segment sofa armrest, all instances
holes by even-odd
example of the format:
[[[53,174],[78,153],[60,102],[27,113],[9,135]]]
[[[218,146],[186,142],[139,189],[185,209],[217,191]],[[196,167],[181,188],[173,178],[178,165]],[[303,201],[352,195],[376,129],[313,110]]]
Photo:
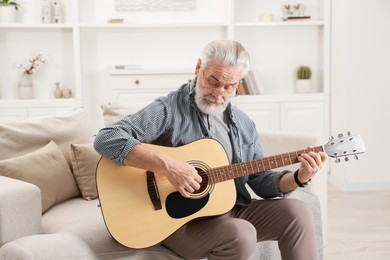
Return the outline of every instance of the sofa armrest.
[[[298,133],[272,132],[266,132],[260,131],[259,134],[260,142],[263,147],[265,156],[269,156],[304,149],[309,146],[314,146],[323,145],[326,141],[324,137],[318,135]],[[311,184],[303,189],[317,196],[320,202],[323,228],[324,241],[326,241],[327,206],[327,176],[329,169],[329,163],[326,163],[320,171],[315,176],[312,180]],[[292,165],[280,168],[281,169],[287,169],[293,172],[299,167],[299,164]]]
[[[265,156],[269,156],[304,149],[309,146],[315,146],[324,144],[324,138],[320,136],[316,135],[295,133],[271,132],[259,132],[260,141],[264,150]],[[329,168],[327,162],[323,168],[319,171],[313,179],[311,183],[306,189],[319,197],[321,202],[327,202],[322,200],[326,197],[327,181],[327,173]],[[282,167],[279,169],[287,169],[293,172],[297,169],[299,164],[294,164],[286,167]]]
[[[29,235],[37,234],[41,233],[42,226],[41,225],[41,195],[38,187],[29,183],[6,177],[0,175],[0,246],[15,239]]]

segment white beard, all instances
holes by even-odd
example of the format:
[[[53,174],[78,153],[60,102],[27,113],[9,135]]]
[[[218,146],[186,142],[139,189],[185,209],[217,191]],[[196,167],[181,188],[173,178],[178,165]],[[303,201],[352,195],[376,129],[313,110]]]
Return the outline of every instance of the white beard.
[[[222,99],[216,100],[214,97],[210,96],[202,96],[199,82],[197,82],[195,92],[195,102],[197,106],[204,114],[213,115],[217,115],[223,113],[226,109],[230,101],[226,101]],[[210,104],[207,102],[210,102],[214,104]]]

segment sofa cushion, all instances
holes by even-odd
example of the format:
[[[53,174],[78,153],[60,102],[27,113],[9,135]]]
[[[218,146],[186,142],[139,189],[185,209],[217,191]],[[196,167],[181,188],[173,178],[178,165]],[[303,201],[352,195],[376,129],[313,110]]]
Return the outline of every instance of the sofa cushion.
[[[94,149],[92,143],[86,144],[76,144],[70,143],[70,157],[72,165],[74,175],[78,186],[82,194],[82,198],[89,200],[97,198],[96,180],[95,176],[97,165],[101,157]]]
[[[0,259],[5,260],[29,260],[33,259],[44,260],[124,260],[128,259],[135,260],[184,260],[168,249],[162,246],[158,246],[146,249],[138,250],[131,249],[121,246],[109,237],[99,235],[91,236],[92,240],[88,240],[82,237],[78,234],[67,233],[42,234],[23,237],[7,243],[0,248]]]
[[[90,131],[86,114],[83,108],[78,107],[73,109],[67,110],[48,116],[34,117],[24,120],[22,120],[0,124],[0,160],[2,160],[18,156],[32,152],[45,145],[51,140],[55,141],[66,158],[70,168],[69,146],[70,142],[79,143],[91,143],[93,139],[93,136]]]
[[[42,216],[43,233],[51,237],[55,236],[59,239],[48,238],[40,243],[35,243],[36,247],[30,246],[29,250],[31,250],[35,255],[39,254],[42,247],[51,247],[56,249],[45,255],[45,259],[117,259],[154,259],[175,260],[182,259],[171,251],[162,246],[156,246],[141,250],[127,248],[114,240],[108,231],[104,223],[104,219],[98,206],[100,202],[97,200],[87,201],[81,198],[74,198],[55,206],[49,211]],[[0,249],[0,259],[2,257]]]
[[[133,113],[137,112],[139,109],[139,105],[132,105],[132,104],[121,101],[108,101],[110,102],[103,103],[101,106],[103,114],[104,122],[105,125],[107,126],[112,124],[126,116]]]
[[[51,207],[70,198],[77,196],[80,194],[73,176],[64,156],[54,141],[50,141],[47,145],[33,152],[20,156],[0,161],[0,174],[4,176],[20,180],[34,184],[41,190],[42,212],[46,211]]]

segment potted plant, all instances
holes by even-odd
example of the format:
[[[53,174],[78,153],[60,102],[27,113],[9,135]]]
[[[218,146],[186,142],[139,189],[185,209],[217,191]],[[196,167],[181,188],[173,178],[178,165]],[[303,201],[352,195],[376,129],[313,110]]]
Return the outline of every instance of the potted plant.
[[[16,12],[19,8],[19,4],[17,2],[9,0],[0,0],[0,22],[5,23],[11,23],[15,22]]]
[[[297,78],[296,83],[296,92],[299,93],[307,93],[311,92],[311,80],[312,72],[310,67],[308,66],[299,66],[296,75]]]

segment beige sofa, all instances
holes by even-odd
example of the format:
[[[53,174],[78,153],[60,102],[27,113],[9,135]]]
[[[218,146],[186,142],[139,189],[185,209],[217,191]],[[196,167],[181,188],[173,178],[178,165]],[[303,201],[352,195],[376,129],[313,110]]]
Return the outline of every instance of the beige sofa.
[[[98,156],[92,148],[93,135],[88,131],[87,116],[83,109],[78,108],[61,114],[38,118],[34,118],[21,122],[13,122],[0,125],[0,259],[10,260],[47,259],[181,259],[172,252],[161,246],[140,250],[126,248],[115,241],[106,229],[99,207],[94,179],[94,173]],[[311,186],[296,191],[289,197],[304,200],[312,210],[316,226],[318,244],[321,256],[323,247],[323,215],[326,210],[326,177],[324,170],[315,177]],[[261,139],[268,155],[301,149],[309,145],[318,145],[318,137],[297,134],[261,133]],[[280,254],[275,241],[259,243],[251,259],[280,259]],[[117,109],[110,103],[104,107],[105,123],[126,113],[126,109]]]

